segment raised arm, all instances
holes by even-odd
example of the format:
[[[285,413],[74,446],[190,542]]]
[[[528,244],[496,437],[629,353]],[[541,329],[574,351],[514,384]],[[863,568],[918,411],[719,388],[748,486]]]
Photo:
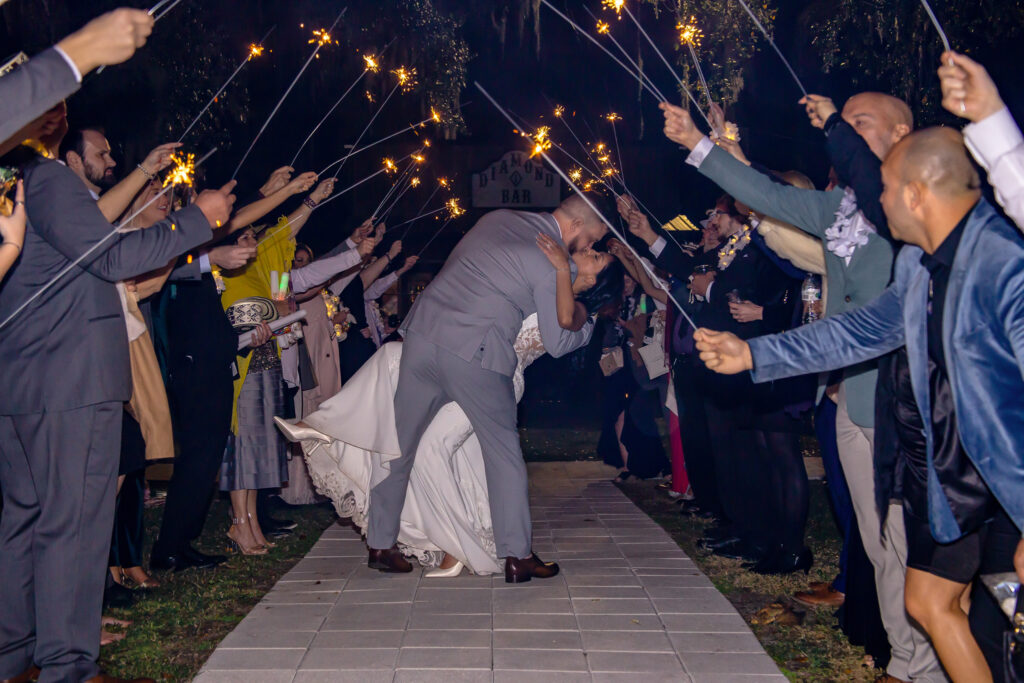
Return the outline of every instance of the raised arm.
[[[320,183],[300,206],[287,217],[291,226],[291,234],[294,239],[307,222],[313,211],[319,203],[325,200],[333,191],[335,181],[332,177]]]
[[[113,222],[128,209],[132,201],[148,182],[155,179],[156,175],[170,165],[171,161],[170,157],[174,150],[181,146],[181,143],[167,143],[157,147],[149,153],[143,162],[116,185],[101,196],[97,203],[98,207],[108,221]]]
[[[538,234],[536,240],[538,246],[545,255],[555,269],[555,299],[556,317],[558,324],[563,330],[576,331],[580,330],[587,321],[587,316],[585,308],[575,300],[569,256],[566,250],[548,235]]]
[[[659,105],[665,115],[665,136],[691,150],[687,161],[734,198],[752,209],[790,223],[808,233],[822,237],[826,228],[831,226],[844,194],[842,190],[823,191],[809,190],[778,184],[763,174],[745,165],[724,150],[717,147],[696,128],[688,112],[679,107],[665,103]]]
[[[291,196],[308,190],[316,180],[316,173],[308,172],[302,174],[291,180],[282,187],[258,200],[239,209],[231,219],[231,230],[233,231],[244,228],[256,222],[275,209]],[[281,169],[277,169],[272,175],[268,184],[281,175]]]
[[[401,252],[402,246],[401,240],[396,240],[391,246],[386,254],[382,257],[377,259],[371,263],[361,271],[360,276],[362,280],[364,289],[368,288],[381,276],[383,272],[392,261]],[[383,230],[378,230],[378,235],[383,235]]]

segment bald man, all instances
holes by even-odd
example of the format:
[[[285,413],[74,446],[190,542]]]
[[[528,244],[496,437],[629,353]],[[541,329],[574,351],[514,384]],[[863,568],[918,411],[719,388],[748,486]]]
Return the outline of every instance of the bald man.
[[[850,187],[819,191],[781,185],[734,157],[700,132],[685,109],[664,103],[666,137],[690,150],[687,162],[742,203],[756,211],[788,223],[823,241],[827,284],[826,317],[852,311],[876,298],[890,282],[893,260],[893,247],[861,209],[861,197]],[[910,622],[903,608],[906,547],[901,506],[890,503],[888,496],[876,497],[875,443],[877,363],[872,361],[845,366],[837,397],[836,436],[840,461],[864,549],[873,566],[881,617],[892,652],[887,671],[891,681],[945,681],[944,675],[925,634]],[[892,114],[898,107],[885,97],[868,94],[852,98],[844,110],[844,121],[866,144],[877,166],[876,152],[883,155],[910,128],[893,121]],[[880,183],[876,181],[875,197],[880,193]],[[864,205],[873,203],[869,194]]]
[[[885,189],[881,200],[895,237],[907,243],[897,259],[895,282],[878,298],[860,309],[784,334],[743,341],[729,334],[702,330],[696,336],[702,360],[712,369],[727,375],[749,370],[757,383],[809,372],[821,372],[868,360],[906,345],[912,390],[924,421],[925,459],[906,461],[904,475],[904,509],[908,548],[905,605],[911,616],[926,629],[948,674],[955,681],[993,681],[987,661],[998,661],[998,645],[982,643],[988,650],[984,656],[972,634],[960,600],[980,571],[1016,571],[1024,581],[1024,407],[1020,400],[1024,385],[1024,239],[980,194],[978,177],[969,160],[960,132],[936,127],[912,134],[893,147],[882,168]]]

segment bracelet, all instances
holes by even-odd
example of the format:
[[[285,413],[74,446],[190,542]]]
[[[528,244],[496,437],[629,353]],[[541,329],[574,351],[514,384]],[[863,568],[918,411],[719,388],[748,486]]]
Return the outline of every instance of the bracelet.
[[[306,197],[303,201],[303,204],[307,207],[312,211],[318,206],[318,202],[317,202],[310,197]]]
[[[15,242],[8,241],[4,241],[0,246],[2,246],[11,245],[16,247],[19,253],[22,251],[22,245],[19,244]]]
[[[156,174],[152,173],[142,166],[141,162],[140,164],[137,164],[137,169],[141,171],[149,180],[153,180],[156,178]]]

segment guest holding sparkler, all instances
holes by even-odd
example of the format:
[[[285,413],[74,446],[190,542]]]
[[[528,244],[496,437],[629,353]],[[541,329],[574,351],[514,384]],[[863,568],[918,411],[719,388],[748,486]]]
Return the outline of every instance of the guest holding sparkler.
[[[232,524],[227,535],[240,553],[247,555],[264,554],[272,546],[266,539],[258,521],[257,490],[278,488],[288,480],[286,445],[273,425],[273,417],[283,413],[284,394],[281,364],[277,341],[270,339],[255,347],[249,356],[238,359],[239,378],[235,382],[232,433],[225,451],[221,477],[221,490],[229,491],[232,504]],[[272,291],[272,271],[282,279],[287,277],[294,255],[296,236],[308,220],[317,204],[327,198],[333,189],[333,180],[329,179],[320,183],[299,208],[272,227],[261,229],[247,228],[240,233],[239,244],[258,247],[257,259],[239,271],[226,274],[222,303],[231,317],[233,304],[252,297],[272,298],[280,314],[290,313],[295,302],[288,300],[287,284],[278,291]],[[291,183],[297,191],[308,189],[316,179],[314,174],[303,174]]]

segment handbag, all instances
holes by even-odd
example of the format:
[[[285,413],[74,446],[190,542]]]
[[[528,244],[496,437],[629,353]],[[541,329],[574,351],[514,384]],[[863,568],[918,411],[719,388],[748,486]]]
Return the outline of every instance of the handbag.
[[[639,348],[638,353],[643,361],[651,381],[668,373],[668,368],[663,347],[659,344],[649,344]]]
[[[610,376],[619,370],[624,367],[623,351],[621,347],[615,347],[601,357],[599,364],[604,376]]]

